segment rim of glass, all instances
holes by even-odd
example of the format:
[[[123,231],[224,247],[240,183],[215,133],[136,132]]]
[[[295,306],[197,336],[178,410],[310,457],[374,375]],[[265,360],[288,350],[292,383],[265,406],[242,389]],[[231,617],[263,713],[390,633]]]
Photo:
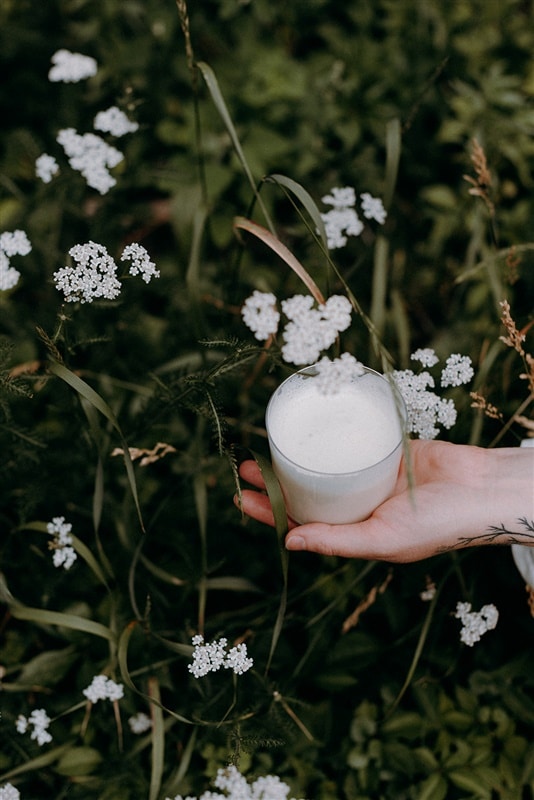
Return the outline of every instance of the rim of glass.
[[[389,386],[395,406],[400,428],[400,437],[398,443],[384,457],[370,465],[359,469],[342,472],[326,472],[309,468],[302,465],[285,455],[277,444],[269,431],[268,419],[271,408],[275,401],[276,396],[283,387],[296,376],[312,376],[317,374],[316,364],[312,364],[297,371],[288,376],[277,388],[272,394],[267,405],[265,417],[269,443],[286,461],[300,470],[313,474],[335,477],[354,475],[365,472],[378,466],[391,457],[403,444],[406,433],[407,408],[398,388],[383,374],[362,364],[364,371],[379,378]]]

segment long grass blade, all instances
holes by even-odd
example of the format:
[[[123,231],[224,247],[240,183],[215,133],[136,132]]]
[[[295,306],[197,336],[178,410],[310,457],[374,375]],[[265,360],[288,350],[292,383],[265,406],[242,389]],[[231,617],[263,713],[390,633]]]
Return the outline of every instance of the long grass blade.
[[[158,800],[161,786],[164,764],[165,731],[163,714],[160,702],[159,682],[155,676],[149,678],[148,683],[148,693],[152,701],[151,706],[152,732],[151,730],[152,743],[151,770],[149,792],[149,800]]]
[[[283,583],[278,611],[273,630],[270,649],[264,674],[268,673],[283,626],[287,605],[289,555],[284,545],[284,541],[288,530],[288,523],[284,500],[280,485],[269,461],[260,454],[251,452],[262,474],[273,512],[280,554]]]
[[[134,501],[142,531],[145,531],[138,495],[135,474],[128,446],[115,415],[109,406],[101,396],[84,381],[64,366],[58,362],[52,362],[49,366],[50,371],[69,385],[82,397],[90,403],[108,420],[119,435],[122,445],[124,461],[128,480]]]
[[[274,233],[274,227],[269,214],[258,191],[255,181],[242,148],[232,120],[221,91],[215,74],[209,65],[204,62],[197,62],[196,66],[200,71],[206,84],[216,108],[226,128],[231,140],[236,154],[240,162],[252,190],[265,218],[266,223],[270,230]]]
[[[315,202],[307,190],[300,184],[294,180],[286,176],[278,174],[272,174],[264,178],[265,182],[272,182],[283,188],[288,197],[290,193],[295,196],[302,205],[312,220],[315,229],[313,233],[319,236],[323,246],[323,250],[328,254],[328,241],[322,216]]]
[[[234,221],[234,228],[244,230],[260,239],[288,265],[303,282],[313,296],[317,303],[322,304],[325,300],[320,290],[314,281],[302,265],[285,245],[274,235],[263,227],[252,221],[242,217],[237,217]]]

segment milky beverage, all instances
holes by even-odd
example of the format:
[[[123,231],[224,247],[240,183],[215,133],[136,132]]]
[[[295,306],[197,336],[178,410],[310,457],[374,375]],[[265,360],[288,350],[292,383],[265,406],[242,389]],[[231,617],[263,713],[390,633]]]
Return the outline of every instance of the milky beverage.
[[[368,517],[376,507],[390,495],[395,484],[402,452],[402,430],[401,401],[395,397],[389,382],[382,376],[366,367],[364,375],[355,378],[333,394],[322,394],[314,384],[313,367],[294,374],[279,387],[269,402],[266,418],[273,467],[282,487],[289,515],[298,522],[322,522],[339,523],[360,521]]]

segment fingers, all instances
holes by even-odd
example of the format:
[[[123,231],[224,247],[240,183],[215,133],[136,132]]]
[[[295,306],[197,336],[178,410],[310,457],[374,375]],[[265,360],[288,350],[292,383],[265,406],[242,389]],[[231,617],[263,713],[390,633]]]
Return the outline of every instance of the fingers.
[[[247,515],[267,525],[274,526],[274,518],[269,500],[267,496],[251,490],[243,490],[241,494],[241,505],[240,505],[238,496],[234,496],[234,503]]]
[[[265,489],[265,484],[262,477],[261,472],[255,460],[250,459],[243,462],[239,468],[239,473],[243,480],[260,489]]]

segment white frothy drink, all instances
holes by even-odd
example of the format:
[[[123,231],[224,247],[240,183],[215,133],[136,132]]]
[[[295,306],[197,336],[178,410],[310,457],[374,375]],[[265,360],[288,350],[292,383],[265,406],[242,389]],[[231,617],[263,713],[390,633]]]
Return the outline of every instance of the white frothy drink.
[[[395,484],[402,452],[402,420],[399,402],[387,380],[379,374],[366,368],[364,375],[356,377],[333,394],[322,394],[314,384],[312,367],[292,376],[281,385],[270,400],[266,417],[273,467],[282,487],[289,515],[299,523],[312,522],[347,523],[359,521],[368,517],[376,507],[390,495]]]

